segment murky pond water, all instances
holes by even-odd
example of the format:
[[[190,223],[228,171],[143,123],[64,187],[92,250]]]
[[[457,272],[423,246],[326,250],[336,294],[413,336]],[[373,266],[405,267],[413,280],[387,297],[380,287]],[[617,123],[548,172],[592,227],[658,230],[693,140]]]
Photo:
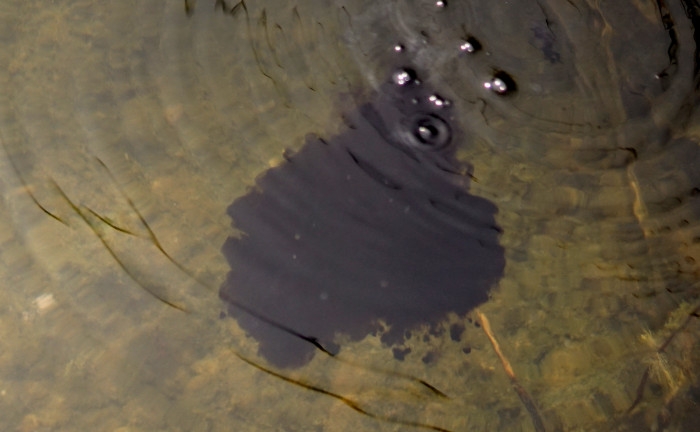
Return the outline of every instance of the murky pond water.
[[[614,2],[446,1],[157,2],[34,1],[6,1],[0,8],[0,141],[0,282],[0,429],[21,431],[428,430],[689,430],[699,421],[700,257],[700,120],[697,113],[700,6],[691,0]],[[452,295],[459,274],[470,297],[480,276],[488,285],[464,311]],[[421,87],[396,90],[396,70],[411,70]],[[332,158],[339,152],[354,155],[352,169]],[[388,204],[401,203],[415,213],[405,219]],[[316,239],[296,249],[293,237]],[[311,264],[292,267],[297,253]],[[448,308],[426,314],[432,302]],[[365,174],[366,183],[346,183]],[[285,363],[286,354],[304,359]]]

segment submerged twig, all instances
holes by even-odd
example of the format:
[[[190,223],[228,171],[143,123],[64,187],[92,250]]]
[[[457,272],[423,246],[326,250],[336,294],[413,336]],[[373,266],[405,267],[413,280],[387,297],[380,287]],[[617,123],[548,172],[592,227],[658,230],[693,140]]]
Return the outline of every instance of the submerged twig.
[[[414,428],[418,428],[440,432],[452,432],[451,430],[434,425],[415,421],[405,420],[389,415],[374,412],[369,409],[362,406],[360,402],[322,387],[289,376],[265,367],[251,360],[235,351],[232,353],[246,363],[267,374],[299,387],[328,396],[341,402],[355,411],[361,414],[379,421],[393,424],[401,426],[406,426]]]
[[[512,386],[531,417],[534,427],[537,432],[543,432],[546,430],[542,419],[538,409],[533,399],[525,389],[518,381],[510,363],[501,351],[500,346],[491,329],[489,321],[483,313],[477,311],[476,313],[483,329],[485,333],[492,345],[496,354],[501,362],[504,370],[509,378]]]

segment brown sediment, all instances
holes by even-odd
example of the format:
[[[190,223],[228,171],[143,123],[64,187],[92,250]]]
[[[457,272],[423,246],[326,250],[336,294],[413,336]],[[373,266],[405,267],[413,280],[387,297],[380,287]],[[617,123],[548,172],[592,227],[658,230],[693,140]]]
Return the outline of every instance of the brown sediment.
[[[498,342],[492,332],[489,321],[483,313],[476,311],[479,320],[485,333],[492,345],[496,354],[502,363],[503,368],[510,380],[513,388],[530,415],[534,427],[537,432],[542,432],[546,431],[543,420],[533,399],[525,389],[518,381],[510,363],[501,350]]]

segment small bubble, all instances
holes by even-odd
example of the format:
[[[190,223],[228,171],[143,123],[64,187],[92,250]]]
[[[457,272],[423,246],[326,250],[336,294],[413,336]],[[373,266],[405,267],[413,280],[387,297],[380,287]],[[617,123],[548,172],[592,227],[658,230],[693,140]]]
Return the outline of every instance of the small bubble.
[[[436,133],[434,129],[427,126],[419,126],[416,131],[419,138],[423,141],[430,141],[432,138]]]
[[[395,72],[392,76],[392,80],[396,85],[403,86],[412,83],[417,82],[415,73],[412,69],[403,68],[405,69],[400,69]]]
[[[504,93],[507,89],[504,82],[498,78],[494,78],[490,81],[488,81],[484,83],[484,87],[493,91],[500,94]]]
[[[450,129],[447,123],[439,117],[434,115],[422,115],[417,117],[412,121],[411,134],[406,136],[408,139],[407,143],[419,149],[426,150],[438,150],[444,147],[450,142],[451,136]]]
[[[435,4],[437,8],[445,8],[447,6],[447,2],[443,0],[437,0]]]
[[[500,95],[505,95],[512,92],[516,90],[516,85],[514,80],[506,73],[502,71],[497,71],[491,79],[483,84],[485,88],[490,90]]]
[[[471,53],[475,52],[475,49],[473,45],[468,41],[463,41],[460,45],[460,50],[464,52]]]
[[[443,98],[438,95],[434,94],[428,97],[429,101],[436,107],[441,108],[450,105],[450,101]]]
[[[393,50],[398,53],[400,53],[404,51],[405,50],[405,46],[402,44],[396,44],[395,46],[394,44]]]
[[[459,47],[460,51],[470,54],[478,51],[481,49],[481,45],[478,40],[470,36],[462,40]]]

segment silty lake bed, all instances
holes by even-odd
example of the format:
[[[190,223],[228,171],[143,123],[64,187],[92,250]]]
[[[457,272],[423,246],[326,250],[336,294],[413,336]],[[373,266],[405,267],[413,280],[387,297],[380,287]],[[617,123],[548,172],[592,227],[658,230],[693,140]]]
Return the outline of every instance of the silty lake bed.
[[[145,1],[104,5],[95,1],[7,2],[0,7],[1,83],[0,234],[0,428],[4,430],[207,431],[230,430],[687,430],[698,422],[698,284],[700,185],[696,99],[698,5],[691,1],[590,3],[578,2],[390,2],[208,2]],[[414,68],[423,88],[450,104],[443,110],[425,107],[448,124],[454,164],[465,167],[463,189],[476,203],[488,203],[504,264],[485,296],[472,310],[414,321],[399,339],[386,337],[391,323],[374,322],[358,336],[340,327],[334,340],[313,345],[314,329],[270,316],[286,342],[311,344],[313,354],[295,368],[270,359],[261,342],[220,297],[228,274],[237,271],[221,247],[247,235],[226,209],[266,191],[265,176],[287,173],[316,137],[332,144],[342,143],[368,116],[357,116],[361,106],[375,106],[387,132],[376,142],[401,143],[394,131],[414,131],[414,106],[402,107],[385,88],[400,67]],[[381,183],[424,186],[431,178],[419,164],[417,175],[362,147],[362,170]],[[290,192],[293,204],[307,197],[327,199],[312,182]],[[377,311],[377,300],[360,289],[356,297],[344,289],[359,310]],[[322,242],[329,268],[336,272],[347,255]],[[412,248],[408,237],[389,236],[388,247]],[[254,311],[267,318],[275,303],[261,303]],[[350,268],[360,274],[378,274],[373,264]],[[311,175],[321,159],[314,156],[301,172]],[[376,197],[341,188],[341,197]],[[269,245],[271,257],[285,247],[276,240]],[[267,215],[245,207],[241,215]]]

